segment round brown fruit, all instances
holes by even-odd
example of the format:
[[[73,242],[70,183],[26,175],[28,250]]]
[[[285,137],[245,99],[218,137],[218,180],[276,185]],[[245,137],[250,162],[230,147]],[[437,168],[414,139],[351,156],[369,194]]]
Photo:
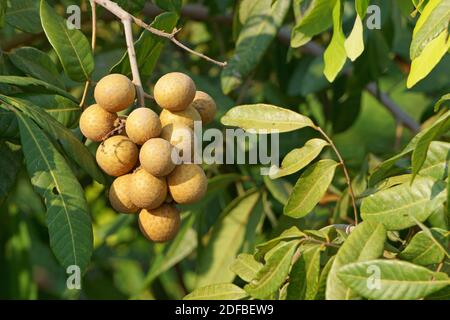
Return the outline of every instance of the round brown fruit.
[[[217,109],[216,103],[211,96],[206,93],[202,91],[197,91],[191,106],[197,110],[201,117],[203,124],[211,123],[214,119]]]
[[[163,127],[160,137],[170,142],[171,145],[175,147],[178,152],[179,157],[185,162],[193,161],[192,160],[195,151],[194,148],[194,133],[192,129],[184,125],[176,124],[170,124]]]
[[[196,90],[195,84],[190,77],[182,73],[177,72],[173,72],[165,75],[160,78],[155,85],[154,90],[154,97],[158,105],[163,108],[172,111],[181,111],[187,108],[194,98]]]
[[[139,214],[139,227],[144,236],[151,241],[158,242],[165,242],[173,239],[176,235],[180,226],[180,214],[174,205],[164,204],[162,206],[152,210],[142,209]]]
[[[161,177],[166,176],[175,168],[176,161],[172,161],[172,156],[173,146],[167,141],[161,138],[153,138],[144,143],[140,151],[139,157],[142,168],[151,174],[157,177]]]
[[[137,212],[139,208],[131,202],[130,196],[131,174],[127,174],[116,178],[112,184],[109,193],[109,199],[112,207],[117,211],[123,213],[133,213]]]
[[[197,110],[190,106],[182,111],[175,111],[173,112],[165,109],[161,112],[160,116],[160,120],[163,127],[170,124],[178,124],[185,125],[194,130],[194,122],[196,121],[201,122],[201,117]]]
[[[141,145],[151,138],[157,137],[160,135],[162,128],[161,123],[158,116],[155,112],[148,108],[138,108],[131,112],[126,121],[126,133],[129,138],[135,143]]]
[[[110,112],[118,112],[123,110],[130,106],[133,103],[136,96],[136,92],[135,87],[131,81],[126,76],[119,74],[110,74],[101,79],[97,84],[95,88],[94,95],[96,101],[101,107]]]
[[[207,178],[202,168],[195,164],[182,164],[177,166],[168,177],[168,184],[170,193],[174,201],[180,204],[189,204],[197,202],[205,195],[207,188]]]
[[[137,146],[128,138],[121,135],[117,135],[107,139],[101,144],[99,146],[97,150],[96,157],[97,163],[104,172],[111,176],[121,176],[131,171],[135,165],[138,159],[139,153]]]
[[[117,118],[117,114],[106,111],[97,104],[94,104],[85,109],[82,114],[80,118],[79,126],[82,133],[85,137],[93,141],[101,141],[109,133],[114,129]]]
[[[139,169],[134,172],[131,179],[130,194],[130,198],[133,203],[140,208],[153,209],[158,207],[165,201],[167,194],[167,186],[166,179],[157,177],[154,176],[143,169]]]

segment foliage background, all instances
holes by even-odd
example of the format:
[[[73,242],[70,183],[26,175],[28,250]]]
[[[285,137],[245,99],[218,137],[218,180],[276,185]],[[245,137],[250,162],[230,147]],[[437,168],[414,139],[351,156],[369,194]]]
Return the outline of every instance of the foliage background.
[[[184,208],[181,232],[172,243],[153,245],[140,236],[135,216],[119,215],[110,208],[106,197],[108,186],[96,182],[65,153],[64,157],[83,188],[93,226],[94,243],[92,257],[83,279],[82,290],[66,290],[66,271],[60,266],[50,248],[46,217],[46,204],[32,186],[20,146],[19,129],[10,110],[2,108],[0,112],[0,218],[0,297],[27,299],[66,298],[99,299],[180,299],[197,288],[213,283],[232,282],[243,284],[228,268],[239,252],[254,253],[255,245],[271,239],[290,227],[317,230],[328,225],[353,223],[352,212],[345,194],[346,187],[344,177],[339,169],[332,184],[318,206],[306,218],[294,219],[283,215],[283,207],[300,173],[272,181],[260,177],[258,166],[242,165],[205,166],[210,182],[208,196],[200,205]],[[227,60],[231,65],[222,72],[221,68],[183,51],[169,42],[153,37],[153,51],[144,57],[138,57],[146,91],[150,92],[155,80],[165,73],[176,70],[190,74],[198,88],[211,94],[218,104],[219,112],[211,127],[225,128],[219,120],[232,106],[243,104],[266,103],[288,108],[308,116],[329,133],[343,157],[354,180],[354,187],[361,194],[367,187],[367,177],[380,162],[399,152],[415,134],[389,112],[380,99],[363,88],[371,81],[419,125],[435,117],[434,105],[450,88],[450,58],[448,53],[427,77],[411,89],[405,88],[411,61],[409,49],[416,19],[410,15],[414,8],[410,0],[384,1],[369,1],[381,7],[382,30],[364,30],[365,51],[354,63],[348,61],[333,83],[328,82],[323,73],[324,59],[322,54],[316,56],[309,46],[298,49],[290,48],[289,31],[295,23],[295,14],[291,7],[284,18],[267,15],[257,16],[248,36],[239,40],[245,10],[239,10],[238,1],[224,0],[198,1],[121,1],[121,5],[149,22],[162,10],[171,11],[182,31],[176,37],[198,51],[220,60]],[[63,88],[79,101],[83,91],[83,78],[73,81],[64,72],[56,54],[43,32],[39,16],[39,1],[0,0],[6,10],[3,27],[0,31],[0,75],[37,76],[47,71],[47,81]],[[96,82],[119,62],[126,49],[121,23],[99,7],[95,68],[90,78]],[[74,103],[54,101],[54,92],[44,101],[42,86],[26,86],[0,81],[0,95],[11,95],[21,92],[23,98],[46,109],[81,139],[77,123],[80,111]],[[282,134],[281,139],[281,157],[318,135],[312,128]],[[91,18],[88,1],[49,1],[61,16],[68,5],[76,3],[82,7],[82,31],[89,38]],[[353,1],[345,1],[342,29],[347,36],[352,29],[355,16]],[[33,47],[45,52],[51,60],[44,62],[38,60],[41,69],[29,63],[38,55],[22,56],[18,51],[26,47]],[[314,44],[326,47],[332,35],[330,20],[325,29],[314,38]],[[126,63],[115,67],[114,72],[128,70]],[[323,152],[322,157],[336,158],[330,149]],[[410,240],[409,234],[401,231],[397,236]],[[241,73],[243,80],[236,84],[236,72]],[[88,96],[87,105],[93,103],[92,90]],[[97,146],[89,143],[88,148],[93,152]],[[267,27],[264,23],[279,24],[273,28]],[[135,40],[142,31],[135,28]],[[406,243],[396,243],[401,249]],[[149,100],[149,107],[157,109]],[[27,65],[38,69],[27,70]],[[448,229],[445,221],[441,228]]]

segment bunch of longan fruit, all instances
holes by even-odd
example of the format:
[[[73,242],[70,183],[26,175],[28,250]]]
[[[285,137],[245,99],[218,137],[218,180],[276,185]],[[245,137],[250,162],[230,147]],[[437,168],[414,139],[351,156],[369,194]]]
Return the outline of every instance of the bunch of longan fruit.
[[[85,109],[80,118],[80,129],[84,136],[92,141],[101,142],[96,153],[96,159],[99,166],[106,174],[116,177],[109,190],[109,198],[111,205],[116,211],[124,213],[139,213],[139,228],[146,238],[155,242],[164,242],[173,239],[179,230],[180,222],[180,213],[174,204],[191,204],[197,202],[205,195],[207,187],[207,178],[202,168],[193,163],[194,147],[194,121],[200,121],[205,124],[213,121],[216,111],[216,104],[208,94],[197,90],[194,81],[183,73],[173,72],[165,75],[158,80],[154,88],[154,99],[162,109],[159,116],[151,109],[144,107],[136,108],[127,116],[120,116],[116,113],[126,109],[134,103],[136,96],[135,86],[126,76],[119,74],[111,74],[101,79],[95,87],[94,96],[96,103]]]

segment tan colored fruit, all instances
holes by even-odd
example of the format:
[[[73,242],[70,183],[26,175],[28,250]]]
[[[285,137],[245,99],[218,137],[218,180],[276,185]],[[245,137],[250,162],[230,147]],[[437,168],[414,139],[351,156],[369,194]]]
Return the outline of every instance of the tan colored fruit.
[[[163,127],[160,137],[170,142],[171,145],[175,147],[182,161],[187,162],[192,161],[194,153],[194,133],[192,129],[184,125],[176,124],[170,124]]]
[[[164,204],[156,209],[150,210],[142,209],[139,214],[139,227],[144,236],[151,241],[158,242],[165,242],[173,239],[176,235],[180,226],[180,213],[174,205]]]
[[[217,109],[216,103],[211,96],[206,93],[202,91],[197,91],[191,106],[197,110],[201,117],[203,124],[211,123],[214,119]]]
[[[182,73],[177,72],[173,72],[165,75],[160,78],[155,85],[154,90],[154,97],[158,105],[163,108],[172,111],[181,111],[187,108],[194,98],[196,90],[195,84],[190,77]]]
[[[97,163],[104,172],[111,176],[121,176],[131,171],[135,165],[138,159],[139,153],[137,146],[127,137],[121,135],[117,135],[107,139],[101,144],[99,146],[97,150],[96,157]]]
[[[154,176],[143,169],[139,169],[134,172],[131,179],[130,194],[131,201],[137,206],[141,208],[152,209],[159,207],[165,200],[167,195],[167,186],[166,179],[157,177]]]
[[[182,164],[177,166],[168,177],[168,184],[170,193],[174,201],[180,204],[189,204],[197,202],[205,195],[207,188],[207,178],[202,168],[195,164]]]
[[[161,138],[153,138],[144,143],[140,151],[139,157],[142,168],[151,174],[157,177],[162,177],[168,175],[175,167],[175,163],[172,159],[172,155],[173,147],[169,142]]]
[[[93,141],[102,141],[103,138],[114,129],[114,125],[117,118],[117,114],[109,112],[100,107],[98,104],[94,104],[85,109],[82,114],[80,118],[79,126],[82,133],[85,137]]]
[[[163,127],[170,124],[178,124],[185,125],[194,130],[194,121],[201,122],[201,117],[197,110],[190,106],[182,111],[175,111],[173,112],[165,109],[161,111],[160,117],[161,123]]]
[[[141,145],[151,138],[157,137],[160,135],[162,128],[161,123],[158,116],[155,112],[148,108],[138,108],[131,112],[126,121],[126,132],[129,138],[135,143]]]
[[[112,207],[117,211],[123,213],[133,213],[137,212],[139,208],[131,201],[130,196],[130,190],[132,174],[127,174],[116,178],[113,182],[109,191],[109,199]]]
[[[94,95],[96,101],[101,107],[110,112],[118,112],[123,110],[130,106],[134,101],[136,94],[135,86],[133,84],[130,79],[123,75],[119,74],[110,74],[101,79],[97,84],[95,88]]]

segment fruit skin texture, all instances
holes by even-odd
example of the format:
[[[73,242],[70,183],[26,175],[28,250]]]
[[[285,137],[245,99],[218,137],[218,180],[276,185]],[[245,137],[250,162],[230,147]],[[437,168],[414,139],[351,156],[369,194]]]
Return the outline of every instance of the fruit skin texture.
[[[138,108],[131,112],[126,121],[126,132],[128,137],[135,143],[141,145],[151,138],[157,137],[160,135],[162,128],[161,123],[158,116],[155,112],[148,108]]]
[[[196,89],[195,83],[193,81],[190,77],[182,73],[177,72],[173,72],[165,75],[160,78],[155,85],[153,93],[154,93],[154,97],[158,105],[163,108],[172,111],[181,111],[187,108],[193,100],[195,95]]]
[[[144,169],[139,169],[134,172],[131,179],[130,194],[130,198],[133,203],[140,208],[150,209],[154,209],[158,207],[165,201],[167,194],[167,186],[166,179],[153,176]]]
[[[111,176],[121,176],[131,171],[135,165],[138,159],[139,153],[137,146],[127,137],[120,135],[116,135],[105,140],[97,149],[96,158],[98,164],[104,172]]]
[[[176,148],[180,157],[182,161],[187,162],[192,162],[193,156],[195,151],[194,140],[194,133],[192,129],[184,125],[180,124],[170,124],[163,127],[160,137],[170,142],[170,144]]]
[[[130,198],[130,189],[132,174],[126,174],[115,179],[112,184],[109,191],[109,198],[111,206],[117,211],[123,213],[136,213],[139,208],[133,204]]]
[[[194,121],[201,122],[201,117],[197,110],[191,106],[189,107],[182,111],[175,111],[173,112],[165,109],[161,112],[160,116],[160,120],[163,127],[170,124],[180,124],[185,125],[194,130]]]
[[[175,163],[172,159],[172,155],[173,147],[169,142],[161,138],[153,138],[144,143],[140,151],[139,157],[142,168],[151,174],[157,177],[161,177],[166,176],[175,169]]]
[[[170,193],[174,201],[180,204],[189,204],[197,202],[205,195],[207,188],[207,178],[202,168],[195,164],[181,164],[175,168],[173,172],[168,177],[168,184]]]
[[[130,79],[123,75],[119,74],[110,74],[101,79],[97,84],[95,88],[94,95],[96,101],[101,107],[110,112],[118,112],[123,110],[130,106],[133,103],[136,96],[136,90],[133,84]]]
[[[202,91],[197,91],[191,106],[197,110],[201,117],[203,124],[211,123],[214,119],[217,110],[217,106],[215,102],[211,96],[206,93]]]
[[[165,242],[174,238],[179,230],[180,224],[180,214],[174,205],[164,204],[156,209],[150,210],[142,209],[139,214],[139,227],[144,236],[151,241],[158,242]]]
[[[105,110],[98,104],[94,104],[85,109],[81,115],[79,123],[80,129],[83,135],[87,138],[93,141],[102,141],[103,138],[114,129],[115,123],[117,119],[117,114],[109,112]]]

